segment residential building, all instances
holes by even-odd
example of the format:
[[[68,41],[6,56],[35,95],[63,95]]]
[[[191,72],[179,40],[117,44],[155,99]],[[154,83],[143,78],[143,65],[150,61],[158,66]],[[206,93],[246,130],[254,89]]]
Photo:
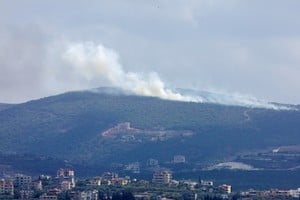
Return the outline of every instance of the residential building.
[[[123,186],[128,184],[129,182],[129,180],[125,178],[115,178],[111,179],[111,184],[114,185],[118,185]]]
[[[44,194],[40,196],[39,199],[40,200],[57,200],[57,196],[53,195],[50,195]]]
[[[154,166],[158,166],[159,163],[158,160],[150,158],[150,159],[147,160],[147,166],[153,167]]]
[[[191,190],[195,189],[195,186],[199,184],[197,182],[188,180],[189,181],[183,181],[183,183],[187,185]]]
[[[133,173],[138,173],[136,174],[140,173],[140,163],[138,162],[134,162],[132,163],[128,163],[130,164],[126,165],[124,170],[131,171]]]
[[[21,199],[32,199],[34,194],[34,192],[35,191],[26,189],[24,190],[20,190],[20,195]]]
[[[51,178],[51,176],[47,175],[40,175],[38,179],[41,180],[50,180]]]
[[[64,191],[69,190],[73,187],[71,187],[71,182],[69,181],[62,181],[61,184],[61,189]]]
[[[118,174],[113,172],[104,172],[102,175],[102,179],[105,180],[111,180],[113,178],[118,178]]]
[[[11,181],[7,181],[3,179],[1,179],[0,182],[0,194],[6,194],[13,195],[14,193],[14,186],[13,181],[9,180]]]
[[[59,168],[61,169],[57,170],[57,177],[74,177],[74,170],[68,169]]]
[[[53,196],[57,196],[60,192],[61,194],[62,190],[57,188],[51,188],[53,189],[49,189],[47,192],[48,195]]]
[[[30,184],[32,180],[31,176],[29,176],[21,174],[16,174],[15,176],[14,185],[17,187],[25,187],[30,185],[28,184]]]
[[[300,188],[299,188],[295,190],[290,190],[289,192],[291,197],[292,196],[294,198],[299,198],[300,196]]]
[[[189,192],[188,193],[184,193],[182,196],[182,199],[187,200],[197,200],[198,196],[197,193]]]
[[[213,186],[213,181],[201,180],[200,184],[202,185],[200,186]]]
[[[88,190],[90,191],[86,191],[86,195],[87,199],[85,200],[98,200],[99,199],[98,196],[98,191],[96,190]]]
[[[70,193],[70,198],[74,200],[96,200],[100,199],[98,197],[98,191],[96,190],[90,190],[86,191],[74,191]]]
[[[185,163],[186,161],[185,156],[181,155],[175,155],[173,159],[173,163],[177,164],[181,163]]]
[[[59,180],[60,184],[64,181],[69,181],[71,184],[71,188],[74,188],[75,186],[75,174],[73,170],[69,169],[62,169],[62,168],[58,170],[57,173],[57,177]]]
[[[155,183],[160,183],[164,184],[166,183],[170,183],[171,179],[172,179],[172,175],[171,172],[167,171],[157,171],[153,174],[153,179],[151,180]]]
[[[89,180],[89,185],[94,186],[100,186],[101,184],[101,177],[95,177]]]
[[[229,194],[232,192],[232,186],[230,185],[224,184],[218,187],[226,193]]]
[[[38,190],[42,190],[43,189],[42,186],[42,181],[40,180],[34,180],[36,181],[32,181],[30,184],[30,187],[35,189]]]

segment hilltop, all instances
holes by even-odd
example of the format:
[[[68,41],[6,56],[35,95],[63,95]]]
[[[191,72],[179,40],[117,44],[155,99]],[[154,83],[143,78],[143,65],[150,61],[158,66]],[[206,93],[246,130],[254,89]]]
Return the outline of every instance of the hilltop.
[[[103,165],[109,166],[114,163],[144,162],[151,157],[161,162],[168,162],[176,155],[185,155],[187,161],[191,163],[199,163],[203,165],[229,159],[242,154],[284,146],[299,145],[300,137],[300,112],[295,110],[278,110],[224,105],[209,103],[197,103],[162,100],[154,97],[143,97],[109,88],[104,88],[91,91],[70,92],[20,104],[0,108],[0,152],[22,154],[27,153],[44,156],[50,156],[55,158],[92,166]],[[115,134],[113,139],[105,137],[104,132],[112,130],[119,125],[127,123],[131,126],[113,134]]]

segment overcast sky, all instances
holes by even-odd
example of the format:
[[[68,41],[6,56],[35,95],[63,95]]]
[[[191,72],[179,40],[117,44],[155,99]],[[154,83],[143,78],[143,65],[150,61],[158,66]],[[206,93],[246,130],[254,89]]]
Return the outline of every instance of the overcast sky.
[[[111,0],[107,1],[95,0],[28,0],[24,1],[12,0],[0,0],[0,102],[20,102],[60,93],[66,91],[112,85],[110,81],[100,76],[87,76],[83,68],[80,72],[73,67],[74,62],[65,59],[67,50],[74,44],[88,44],[101,45],[114,58],[126,76],[132,72],[138,74],[142,77],[155,72],[168,88],[188,88],[249,95],[262,100],[300,104],[300,0],[294,0],[194,0]]]

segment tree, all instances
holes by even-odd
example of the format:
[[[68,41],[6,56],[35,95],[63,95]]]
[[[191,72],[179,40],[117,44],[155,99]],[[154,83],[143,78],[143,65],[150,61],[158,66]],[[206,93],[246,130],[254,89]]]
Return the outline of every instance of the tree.
[[[125,191],[121,193],[119,192],[117,192],[112,195],[112,200],[135,200],[135,198],[133,194],[131,194],[133,193],[129,191]]]
[[[133,194],[131,194],[133,193],[129,191],[125,191],[123,194],[123,198],[121,199],[126,200],[135,200],[135,198]]]
[[[122,200],[122,196],[118,191],[116,194],[115,192],[112,196],[112,200]]]

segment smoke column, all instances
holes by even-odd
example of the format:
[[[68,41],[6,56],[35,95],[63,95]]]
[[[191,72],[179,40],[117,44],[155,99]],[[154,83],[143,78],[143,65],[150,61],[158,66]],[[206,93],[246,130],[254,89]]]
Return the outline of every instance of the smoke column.
[[[237,94],[215,93],[202,94],[184,93],[172,90],[166,87],[164,83],[160,78],[157,73],[153,72],[146,75],[146,76],[138,73],[125,71],[119,61],[119,56],[114,50],[107,48],[100,44],[96,45],[92,42],[87,42],[83,43],[77,43],[69,45],[63,56],[63,60],[70,64],[72,72],[79,78],[89,82],[93,82],[100,79],[103,80],[113,86],[132,92],[137,95],[146,96],[158,97],[162,99],[200,103],[201,102],[218,103],[216,104],[233,105],[263,108],[279,110],[290,110],[291,108],[287,106],[264,102],[250,96],[241,95]]]
[[[90,41],[85,43],[79,43],[70,45],[63,57],[68,62],[73,66],[76,74],[80,74],[84,78],[91,81],[95,79],[104,79],[112,85],[132,92],[137,95],[158,97],[163,99],[172,100],[194,102],[202,102],[202,99],[199,97],[188,96],[184,96],[179,93],[166,88],[164,83],[159,77],[156,73],[152,72],[146,76],[136,73],[132,72],[126,72],[123,68],[119,61],[118,54],[114,50],[106,48],[102,44],[96,45]]]

